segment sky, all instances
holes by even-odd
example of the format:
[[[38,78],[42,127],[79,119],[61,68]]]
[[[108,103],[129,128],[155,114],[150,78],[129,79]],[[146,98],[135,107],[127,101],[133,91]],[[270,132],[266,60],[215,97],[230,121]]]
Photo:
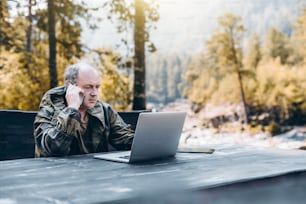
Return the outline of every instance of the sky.
[[[266,31],[268,27],[275,26],[285,30],[296,18],[301,9],[301,4],[306,5],[305,0],[215,0],[156,0],[159,6],[160,21],[156,24],[157,29],[152,31],[150,35],[153,42],[157,48],[158,52],[165,53],[181,52],[192,53],[198,52],[202,50],[206,41],[216,29],[218,25],[217,19],[226,12],[230,12],[243,18],[243,22],[248,31],[245,35],[249,35],[253,32],[261,32]],[[99,29],[94,32],[88,29],[85,29],[81,39],[91,48],[102,47],[107,47],[119,50],[124,52],[127,48],[122,46],[118,48],[116,47],[120,42],[121,36],[117,34],[115,27],[108,21],[103,21]],[[124,33],[124,37],[132,41],[133,32]],[[287,9],[288,3],[297,4],[294,11]],[[92,4],[102,1],[98,0],[91,0]]]
[[[198,18],[202,16],[208,24],[214,20],[207,14],[203,13],[203,7],[206,7],[208,0],[159,0],[157,1],[160,5],[159,9],[160,17],[159,21],[156,25],[158,30],[153,30],[151,37],[152,40],[161,52],[165,52],[169,51],[169,47],[173,47],[175,45],[183,48],[188,45],[191,48],[205,37],[203,33],[199,32],[198,26],[202,26]],[[83,34],[83,40],[92,48],[102,46],[110,47],[114,48],[117,43],[120,42],[120,35],[118,35],[114,26],[109,22],[103,22],[101,28],[94,32],[87,29]],[[133,33],[124,34],[132,40]],[[210,3],[211,12],[215,10],[214,8],[214,3]],[[185,41],[191,38],[194,43],[186,43]]]

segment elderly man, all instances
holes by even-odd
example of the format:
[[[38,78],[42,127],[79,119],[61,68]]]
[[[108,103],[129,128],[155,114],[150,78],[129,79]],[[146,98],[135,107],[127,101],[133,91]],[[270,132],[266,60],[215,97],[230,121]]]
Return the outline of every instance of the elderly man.
[[[69,66],[64,73],[65,86],[57,87],[50,90],[45,93],[40,104],[40,110],[37,115],[34,122],[35,154],[36,157],[57,156],[92,153],[97,152],[108,151],[108,143],[119,150],[127,150],[131,148],[134,133],[118,114],[110,105],[100,101],[98,98],[98,94],[101,84],[99,71],[95,68],[85,63],[80,63]]]

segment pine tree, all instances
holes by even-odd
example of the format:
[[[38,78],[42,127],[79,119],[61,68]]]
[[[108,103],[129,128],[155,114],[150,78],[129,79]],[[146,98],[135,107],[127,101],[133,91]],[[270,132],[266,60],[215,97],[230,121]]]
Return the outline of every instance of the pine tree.
[[[247,109],[247,104],[245,99],[245,95],[243,87],[242,76],[242,67],[243,69],[242,60],[242,38],[245,31],[241,18],[230,13],[227,13],[219,18],[219,29],[212,37],[207,43],[208,55],[214,60],[216,68],[218,69],[219,75],[221,77],[231,73],[236,73],[237,75],[239,86],[239,90],[244,111],[244,120],[247,124],[247,116],[248,118]]]

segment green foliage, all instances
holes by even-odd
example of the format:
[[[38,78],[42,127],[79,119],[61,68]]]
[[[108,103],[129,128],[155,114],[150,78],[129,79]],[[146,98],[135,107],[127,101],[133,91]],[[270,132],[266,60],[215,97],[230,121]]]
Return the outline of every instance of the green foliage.
[[[171,55],[167,55],[155,53],[148,55],[147,62],[147,66],[151,69],[148,69],[146,73],[147,93],[148,101],[152,103],[163,104],[170,102],[182,97],[182,93],[184,85],[185,84],[181,84],[183,75],[189,63],[189,57],[184,55],[180,56],[175,54]]]

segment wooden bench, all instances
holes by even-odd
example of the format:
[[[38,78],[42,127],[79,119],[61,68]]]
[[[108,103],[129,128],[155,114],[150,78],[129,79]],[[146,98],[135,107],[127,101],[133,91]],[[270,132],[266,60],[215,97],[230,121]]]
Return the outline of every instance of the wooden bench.
[[[0,160],[30,158],[34,157],[34,146],[33,125],[34,119],[37,112],[31,111],[4,110],[0,110]],[[145,111],[131,111],[129,112],[119,112],[120,115],[127,124],[130,124],[132,129],[136,128],[139,113]]]

